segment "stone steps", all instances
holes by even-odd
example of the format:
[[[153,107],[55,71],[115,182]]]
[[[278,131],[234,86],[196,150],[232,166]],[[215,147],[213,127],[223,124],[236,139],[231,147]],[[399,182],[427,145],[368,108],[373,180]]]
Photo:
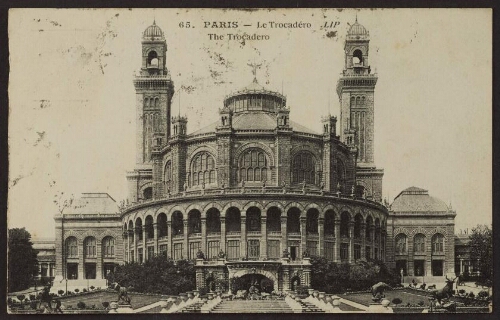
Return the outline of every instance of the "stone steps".
[[[227,300],[229,301],[224,301],[211,311],[213,313],[293,313],[292,309],[288,306],[286,302],[282,300]]]
[[[302,313],[324,313],[325,311],[308,302],[303,301],[299,301],[302,306]]]

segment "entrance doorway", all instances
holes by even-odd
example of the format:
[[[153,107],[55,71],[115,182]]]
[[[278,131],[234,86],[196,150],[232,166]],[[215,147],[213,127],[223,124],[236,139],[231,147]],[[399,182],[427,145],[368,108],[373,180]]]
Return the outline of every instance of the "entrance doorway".
[[[299,287],[300,285],[300,278],[297,276],[296,276],[291,279],[291,290],[295,291],[298,285]]]
[[[431,265],[432,271],[432,275],[435,276],[443,276],[443,261],[441,260],[433,260]]]
[[[251,287],[257,289],[259,293],[261,292],[272,293],[274,286],[274,282],[270,279],[263,275],[259,274],[246,274],[237,279],[234,284],[236,288],[232,288],[233,291],[241,290],[245,290],[252,291]]]
[[[424,276],[425,274],[425,268],[424,270],[425,261],[423,260],[414,260],[414,275],[417,276]]]
[[[86,263],[85,266],[85,279],[96,279],[96,264],[94,263]]]
[[[78,279],[78,264],[76,263],[68,263],[67,265],[67,269],[66,278],[71,280],[72,279]]]

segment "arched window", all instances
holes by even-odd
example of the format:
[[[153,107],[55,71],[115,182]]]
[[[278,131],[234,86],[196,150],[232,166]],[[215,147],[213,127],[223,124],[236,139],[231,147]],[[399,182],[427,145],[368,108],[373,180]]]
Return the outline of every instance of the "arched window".
[[[372,240],[373,238],[373,218],[370,216],[368,216],[366,220],[365,237],[368,240]]]
[[[147,66],[150,67],[158,67],[158,57],[157,52],[152,50],[148,53]]]
[[[398,234],[395,239],[395,250],[396,254],[407,254],[407,236],[404,234]]]
[[[414,238],[414,252],[417,254],[421,254],[425,253],[425,235],[421,233],[417,234],[416,234]]]
[[[293,207],[288,210],[287,215],[287,233],[300,233],[300,211],[297,207]]]
[[[247,210],[246,215],[247,216],[246,223],[247,231],[261,231],[261,213],[259,208],[255,207],[252,207]]]
[[[444,251],[444,237],[443,235],[438,233],[439,234],[435,234],[432,238],[432,253],[443,253]]]
[[[181,235],[185,232],[183,232],[184,228],[183,221],[183,214],[179,211],[175,211],[172,216],[172,236]]]
[[[87,237],[84,241],[84,257],[88,258],[91,257],[96,257],[96,239],[93,237]]]
[[[220,213],[218,209],[214,208],[210,208],[207,212],[206,224],[207,226],[207,233],[216,233],[221,232],[221,228]]]
[[[192,161],[191,166],[192,186],[207,184],[212,184],[216,183],[215,174],[215,161],[213,157],[207,152],[201,152],[196,155]]]
[[[254,148],[247,151],[240,156],[239,165],[239,170],[240,174],[239,181],[267,181],[268,161],[266,156],[264,152],[260,149]]]
[[[335,235],[335,213],[333,210],[329,210],[325,212],[324,231],[325,235]]]
[[[152,187],[148,187],[143,190],[143,199],[147,200],[152,198]]]
[[[114,249],[115,242],[113,237],[109,236],[108,236],[104,238],[102,242],[102,254],[104,258],[113,258],[115,254]]]
[[[267,212],[267,216],[266,225],[267,231],[281,231],[281,212],[279,208],[275,207],[270,207]]]
[[[306,218],[306,230],[308,234],[318,234],[318,219],[319,213],[317,209],[312,208],[307,211]]]
[[[235,207],[230,207],[226,212],[226,228],[228,232],[240,232],[241,230],[241,215],[239,209]]]
[[[359,214],[358,213],[355,217],[354,228],[354,237],[357,239],[361,238],[361,227],[363,220],[362,216]]]
[[[316,163],[314,156],[308,152],[300,152],[293,158],[292,167],[292,183],[301,183],[304,181],[308,184],[316,184],[315,174],[316,175],[315,169]]]
[[[138,238],[136,239],[141,240],[143,240],[142,222],[141,218],[137,218],[136,221],[136,226],[135,231],[136,233]]]
[[[172,190],[172,165],[170,160],[166,162],[164,176],[166,177],[164,178],[165,188],[165,192],[167,192],[167,193]]]
[[[188,214],[189,234],[196,233],[200,233],[201,231],[201,213],[197,210],[191,210]]]
[[[71,236],[73,237],[68,237],[66,240],[66,257],[69,257],[74,258],[78,257],[78,250],[77,241],[76,237]]]
[[[362,54],[361,50],[358,49],[354,51],[353,56],[353,65],[362,64],[363,60]]]

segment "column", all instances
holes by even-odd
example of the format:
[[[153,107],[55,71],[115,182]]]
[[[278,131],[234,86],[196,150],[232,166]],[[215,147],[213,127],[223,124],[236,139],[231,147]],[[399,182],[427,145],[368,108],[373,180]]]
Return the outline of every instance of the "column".
[[[138,241],[139,236],[138,235],[140,231],[138,230],[136,231],[134,231],[134,261],[137,262],[138,262],[138,250],[137,246],[139,239]]]
[[[349,224],[349,246],[348,259],[349,263],[352,263],[354,260],[354,237],[354,222],[350,221]]]
[[[220,250],[227,254],[226,249],[226,232],[225,217],[220,217],[221,229],[220,246]]]
[[[184,237],[183,244],[183,253],[182,255],[183,259],[189,259],[188,237],[188,221],[187,219],[183,219],[183,233]]]
[[[157,223],[153,223],[154,239],[154,254],[157,255],[158,255],[158,225]]]
[[[147,251],[147,241],[146,226],[144,225],[142,229],[143,238],[143,262],[146,262],[148,260]]]
[[[240,246],[240,256],[243,257],[248,257],[247,252],[246,233],[246,211],[244,217],[242,211],[241,222],[241,229],[240,233],[241,237]]]
[[[301,252],[298,253],[298,254],[299,259],[302,255],[307,249],[307,236],[306,223],[307,219],[308,218],[300,216],[301,230]]]
[[[319,218],[318,221],[318,231],[319,237],[318,246],[318,250],[319,256],[323,257],[324,255],[324,218]]]
[[[201,250],[205,255],[206,258],[208,258],[207,252],[206,237],[207,233],[206,226],[206,217],[202,217],[201,220],[201,245],[200,243]]]
[[[170,259],[171,258],[173,257],[172,252],[173,252],[172,235],[172,230],[171,221],[167,221],[167,255]]]
[[[102,242],[99,240],[98,242],[96,238],[96,259],[97,257],[96,266],[96,279],[103,279],[102,266]]]
[[[362,243],[361,244],[361,258],[362,260],[366,260],[366,223],[362,222],[364,223],[361,223],[361,231],[360,229]]]
[[[281,216],[281,252],[282,252],[288,248],[287,237],[287,216]]]
[[[334,230],[335,236],[335,244],[334,257],[334,261],[338,263],[341,261],[340,254],[341,235],[340,234],[340,219],[335,219],[334,223],[334,227],[335,231]]]
[[[83,253],[84,247],[79,245],[78,250],[78,279],[84,279],[84,264]],[[78,244],[82,244],[83,245],[83,241],[78,241]]]
[[[124,256],[123,254],[124,260],[125,262],[129,262],[129,255],[128,257],[129,251],[128,249],[129,245],[129,241],[128,230],[125,230],[123,233],[123,238]]]
[[[261,216],[261,231],[260,250],[260,259],[263,260],[267,259],[267,217],[265,216]]]
[[[460,275],[463,274],[463,258],[460,258],[460,268],[459,273]]]
[[[413,276],[414,274],[414,257],[413,238],[410,238],[408,235],[407,242],[407,251],[408,255],[407,270],[407,275],[409,276]]]

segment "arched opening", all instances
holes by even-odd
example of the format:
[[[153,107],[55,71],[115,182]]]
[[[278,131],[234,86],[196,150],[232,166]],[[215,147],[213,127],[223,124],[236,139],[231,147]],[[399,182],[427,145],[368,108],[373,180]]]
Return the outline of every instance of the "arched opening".
[[[287,215],[287,233],[300,233],[300,211],[297,207],[293,207],[288,210]]]
[[[115,242],[114,238],[110,236],[106,236],[102,241],[102,254],[103,258],[114,258],[115,254]]]
[[[306,218],[306,228],[307,234],[318,234],[318,221],[319,213],[317,209],[313,208],[312,208],[307,211]]]
[[[356,185],[355,190],[355,196],[358,198],[363,198],[365,193],[365,187],[362,185]]]
[[[345,171],[345,167],[343,163],[339,160],[337,162],[337,181],[338,179],[337,191],[338,191],[344,194],[345,192],[346,194],[346,181],[345,177],[346,175]]]
[[[153,50],[148,53],[147,66],[148,67],[154,68],[158,68],[159,66],[159,64],[158,55],[156,51]]]
[[[234,207],[230,207],[226,212],[226,228],[228,232],[240,232],[241,230],[241,216],[240,211],[238,208]]]
[[[281,220],[280,222],[281,216],[281,210],[277,207],[272,207],[268,209],[267,214],[267,219],[266,223],[267,231],[272,232],[277,232],[281,231]]]
[[[316,161],[314,157],[311,153],[306,151],[303,151],[294,156],[292,164],[292,183],[303,183],[304,181],[308,184],[316,184],[316,174],[315,169],[316,165]]]
[[[96,258],[97,254],[96,245],[96,239],[91,236],[84,239],[84,257],[85,259],[92,258]],[[85,279],[96,279],[96,264],[95,260],[86,260],[84,264],[84,269]]]
[[[157,230],[158,236],[159,238],[166,237],[168,233],[167,217],[165,213],[163,213],[163,212],[159,214],[157,218]]]
[[[381,219],[377,218],[375,220],[375,240],[377,244],[380,240],[381,232],[381,227],[380,220]]]
[[[261,212],[259,208],[255,207],[251,207],[247,210],[246,215],[246,225],[247,231],[261,231]]]
[[[356,213],[354,224],[354,238],[356,239],[360,239],[361,237],[361,227],[363,220],[362,216],[358,213],[357,215]]]
[[[183,235],[184,231],[183,230],[184,226],[183,225],[183,214],[179,211],[175,211],[172,215],[172,235],[175,236],[179,235]]]
[[[349,227],[350,217],[349,213],[345,212],[344,211],[341,215],[340,228],[340,236],[343,237],[349,237]]]
[[[153,192],[152,187],[146,187],[143,191],[143,199],[148,200],[148,199],[152,199],[152,196]]]
[[[325,212],[325,216],[324,229],[325,235],[334,236],[335,236],[335,213],[334,211],[330,209]]]
[[[260,292],[271,293],[274,288],[274,281],[267,277],[261,274],[257,273],[249,273],[242,276],[233,281],[233,289],[232,287],[233,292],[240,290],[248,290],[249,294],[256,293],[262,293]]]
[[[363,56],[361,50],[357,49],[353,52],[353,65],[359,65],[363,63]]]
[[[136,225],[135,231],[137,236],[137,239],[141,241],[142,239],[143,241],[143,231],[142,222],[141,218],[137,218],[136,221],[135,225]]]
[[[373,218],[370,216],[369,215],[366,219],[366,228],[365,230],[366,234],[365,236],[367,241],[372,241],[373,239],[373,229],[374,227],[373,222]]]
[[[267,177],[269,169],[269,162],[264,151],[257,148],[253,148],[246,151],[240,156],[239,163],[239,169],[238,171],[240,175],[239,181],[253,182],[268,181]]]
[[[212,184],[216,183],[215,172],[215,161],[213,157],[207,152],[199,152],[193,159],[191,165],[191,175],[190,173],[191,180],[191,186],[195,186],[208,184]]]
[[[395,237],[395,253],[398,255],[406,255],[407,253],[407,237],[405,234],[401,233]]]
[[[215,233],[220,233],[221,231],[220,211],[216,208],[210,208],[207,212],[207,232],[208,234]]]
[[[152,239],[154,238],[154,234],[153,217],[150,215],[148,215],[145,220],[146,236],[147,239]]]
[[[197,233],[201,233],[201,214],[199,210],[193,209],[188,214],[188,218],[189,234]]]
[[[426,238],[424,234],[420,233],[419,233],[414,236],[414,243],[413,247],[414,251],[414,275],[417,276],[424,276],[425,274],[425,256],[426,252],[425,247],[425,242]]]

